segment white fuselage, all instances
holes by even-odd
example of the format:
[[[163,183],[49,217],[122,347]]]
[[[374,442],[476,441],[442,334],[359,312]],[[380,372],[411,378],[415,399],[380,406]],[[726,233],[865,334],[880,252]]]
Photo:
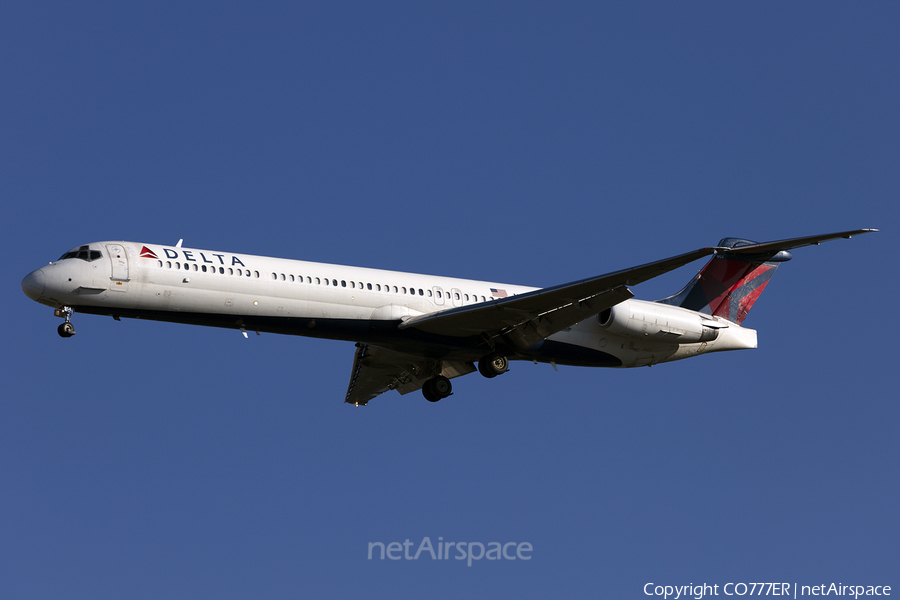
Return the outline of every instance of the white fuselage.
[[[535,290],[524,286],[240,254],[129,242],[101,242],[88,245],[88,252],[99,252],[100,257],[91,260],[75,257],[51,263],[27,276],[22,287],[31,298],[55,308],[67,306],[78,312],[225,327],[246,331],[258,331],[358,341],[404,351],[428,352],[436,358],[476,360],[487,352],[482,339],[435,336],[397,328],[405,319],[451,308],[478,304]],[[680,359],[706,352],[756,347],[756,332],[731,322],[676,307],[632,299],[615,306],[615,324],[602,324],[598,318],[585,320],[524,351],[519,350],[509,358],[588,366],[639,366]],[[716,334],[706,339],[691,335],[691,328]]]

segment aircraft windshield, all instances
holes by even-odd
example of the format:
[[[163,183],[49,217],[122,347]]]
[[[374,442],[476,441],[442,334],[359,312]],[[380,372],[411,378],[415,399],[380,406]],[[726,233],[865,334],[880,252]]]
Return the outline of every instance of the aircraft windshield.
[[[70,251],[61,256],[58,260],[75,259],[81,259],[89,262],[101,258],[101,252],[97,250],[90,250],[88,245],[84,245]]]

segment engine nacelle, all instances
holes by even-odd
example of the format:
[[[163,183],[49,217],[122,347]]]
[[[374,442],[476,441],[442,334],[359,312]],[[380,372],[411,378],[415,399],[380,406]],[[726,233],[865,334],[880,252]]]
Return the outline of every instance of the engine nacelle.
[[[676,306],[638,301],[626,301],[603,311],[598,316],[599,324],[612,334],[624,336],[639,337],[646,340],[665,341],[676,343],[695,343],[712,341],[718,337],[719,329],[727,326],[717,321],[703,317],[699,313]]]

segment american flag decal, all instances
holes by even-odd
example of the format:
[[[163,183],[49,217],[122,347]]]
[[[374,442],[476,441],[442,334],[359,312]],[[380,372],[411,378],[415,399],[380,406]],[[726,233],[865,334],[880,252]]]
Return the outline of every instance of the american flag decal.
[[[495,297],[500,298],[504,298],[508,296],[507,292],[506,291],[502,289],[490,288],[492,296]]]

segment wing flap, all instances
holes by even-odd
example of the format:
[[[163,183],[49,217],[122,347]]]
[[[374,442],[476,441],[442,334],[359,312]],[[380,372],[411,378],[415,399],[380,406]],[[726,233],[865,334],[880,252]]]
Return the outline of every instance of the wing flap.
[[[427,380],[439,373],[450,379],[476,371],[475,365],[460,361],[442,361],[398,352],[380,347],[357,343],[350,380],[344,402],[359,405],[366,405],[368,401],[385,392],[396,389],[401,395],[420,390]]]

